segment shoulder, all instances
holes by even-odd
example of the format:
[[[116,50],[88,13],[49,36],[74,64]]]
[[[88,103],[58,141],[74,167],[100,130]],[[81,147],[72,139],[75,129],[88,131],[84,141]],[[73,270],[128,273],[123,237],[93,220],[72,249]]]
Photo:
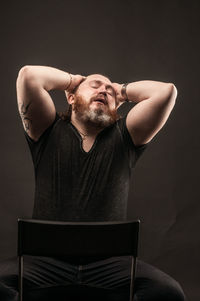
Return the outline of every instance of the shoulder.
[[[37,144],[41,142],[43,140],[48,137],[51,132],[52,132],[53,128],[55,128],[57,124],[61,123],[60,122],[60,120],[62,124],[62,120],[58,113],[57,112],[54,120],[50,126],[46,128],[38,138],[37,140],[32,138],[32,136],[31,138],[25,130],[24,133],[26,138],[29,142],[29,143],[33,144]]]
[[[128,148],[133,150],[134,151],[139,153],[143,152],[146,148],[148,144],[149,143],[144,144],[136,145],[133,140],[129,130],[128,131],[127,122],[127,115],[125,116],[120,118],[116,123],[116,125],[119,131],[122,138],[123,142]]]

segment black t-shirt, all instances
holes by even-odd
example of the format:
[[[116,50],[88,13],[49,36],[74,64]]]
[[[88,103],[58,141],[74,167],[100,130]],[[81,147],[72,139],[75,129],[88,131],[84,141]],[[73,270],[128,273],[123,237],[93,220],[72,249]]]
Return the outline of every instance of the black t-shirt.
[[[131,173],[137,160],[147,145],[136,147],[131,138],[126,126],[126,117],[120,119],[112,125],[108,126],[99,133],[92,147],[89,152],[85,152],[82,147],[82,139],[78,131],[69,121],[64,121],[57,114],[54,123],[45,131],[36,143],[25,133],[32,155],[35,172],[35,196],[33,218],[37,219],[67,221],[114,221],[125,220],[127,215],[127,204]]]

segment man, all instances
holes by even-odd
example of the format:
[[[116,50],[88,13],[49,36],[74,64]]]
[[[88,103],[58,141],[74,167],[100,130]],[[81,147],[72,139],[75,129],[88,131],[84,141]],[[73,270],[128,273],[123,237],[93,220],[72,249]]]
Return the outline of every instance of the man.
[[[32,154],[35,171],[36,185],[33,217],[37,219],[73,221],[96,221],[125,220],[130,179],[130,175],[137,160],[150,141],[165,123],[175,103],[177,92],[174,84],[151,81],[142,81],[130,83],[126,85],[111,82],[107,77],[99,74],[93,74],[88,76],[74,75],[54,68],[42,66],[25,66],[20,70],[17,82],[17,95],[19,110],[23,123],[27,140]],[[129,267],[130,261],[129,257],[120,258],[116,257],[108,258],[80,258],[78,262],[72,258],[27,258],[25,274],[25,291],[27,300],[50,300],[50,295],[53,299],[62,297],[59,293],[63,290],[65,296],[71,298],[77,292],[69,290],[74,286],[88,288],[87,301],[89,297],[89,293],[94,288],[107,293],[108,300],[128,300],[129,291],[130,273]],[[184,294],[179,284],[169,276],[155,268],[139,260],[137,267],[135,286],[136,291],[134,300],[168,300],[172,301],[185,300]],[[0,278],[0,299],[5,300],[17,300],[17,280],[16,261],[11,261],[4,266],[4,271]],[[65,91],[70,109],[67,115],[60,118],[56,111],[54,104],[48,92],[55,89]],[[125,118],[119,118],[117,108],[128,99],[137,103],[129,112]],[[97,300],[99,295],[92,298]]]

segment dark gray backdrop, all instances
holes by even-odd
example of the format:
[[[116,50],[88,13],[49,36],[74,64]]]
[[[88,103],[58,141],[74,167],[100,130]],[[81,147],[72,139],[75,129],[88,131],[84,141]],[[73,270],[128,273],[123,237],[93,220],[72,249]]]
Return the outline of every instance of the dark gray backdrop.
[[[34,177],[31,158],[23,133],[21,122],[17,112],[15,84],[18,71],[23,66],[28,64],[47,65],[68,71],[74,74],[78,73],[86,75],[99,72],[108,75],[114,82],[123,82],[147,79],[173,82],[179,91],[176,105],[166,125],[151,143],[137,165],[131,187],[129,202],[129,218],[139,217],[142,222],[140,245],[140,258],[160,268],[174,277],[181,283],[189,299],[193,301],[199,300],[200,294],[198,286],[200,277],[200,261],[199,257],[200,247],[200,202],[198,185],[199,165],[199,129],[198,122],[200,103],[199,95],[200,11],[200,1],[171,0],[167,1],[140,0],[74,1],[56,0],[58,1],[24,1],[2,2],[0,14],[1,44],[0,70],[1,86],[1,149],[0,250],[0,259],[16,255],[16,217],[31,217],[34,189]],[[64,93],[53,92],[52,96],[59,111],[65,107]]]

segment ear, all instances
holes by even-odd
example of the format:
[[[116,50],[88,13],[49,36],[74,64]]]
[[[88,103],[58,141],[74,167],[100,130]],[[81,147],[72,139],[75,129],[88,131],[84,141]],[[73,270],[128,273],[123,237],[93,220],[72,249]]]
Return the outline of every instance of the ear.
[[[116,103],[116,109],[118,109],[124,102],[125,101],[121,101],[117,100]]]
[[[74,102],[74,94],[71,93],[65,90],[65,93],[68,103],[72,105]]]

